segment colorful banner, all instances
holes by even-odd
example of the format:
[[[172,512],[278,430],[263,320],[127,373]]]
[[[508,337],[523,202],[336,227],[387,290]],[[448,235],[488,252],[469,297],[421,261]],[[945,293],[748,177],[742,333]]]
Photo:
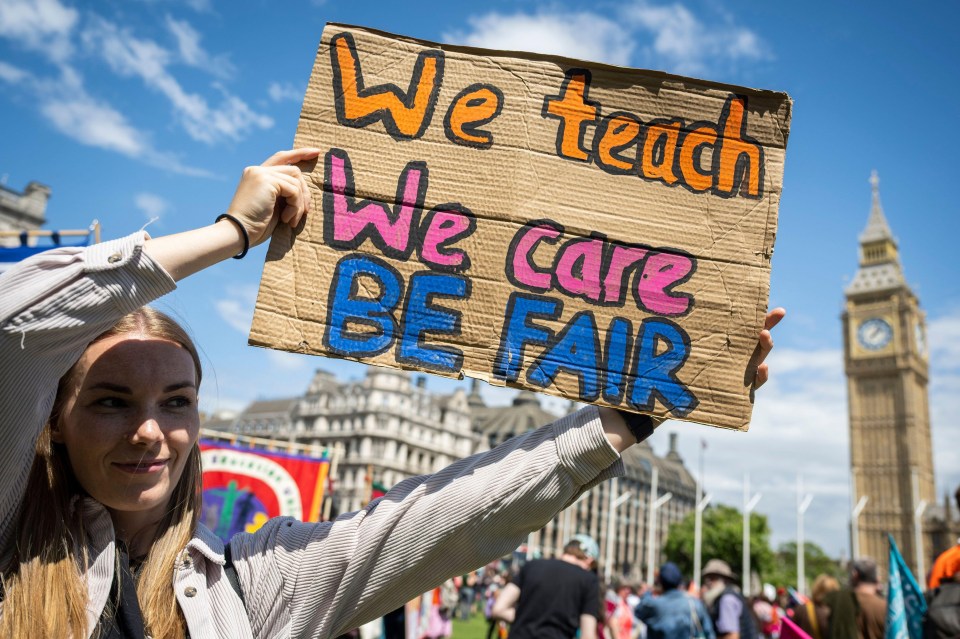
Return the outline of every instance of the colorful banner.
[[[237,532],[254,532],[269,519],[278,516],[290,516],[303,521],[319,521],[325,482],[329,473],[330,459],[325,455],[320,458],[302,455],[273,452],[209,440],[200,440],[203,469],[203,505],[201,521],[226,542]]]
[[[887,611],[885,639],[923,639],[922,622],[927,606],[918,583],[904,561],[892,536],[888,534],[890,550],[889,561],[889,576],[887,600]]]

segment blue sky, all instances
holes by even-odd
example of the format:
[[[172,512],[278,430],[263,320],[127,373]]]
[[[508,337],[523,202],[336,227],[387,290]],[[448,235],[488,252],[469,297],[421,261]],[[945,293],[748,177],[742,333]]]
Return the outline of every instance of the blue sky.
[[[682,424],[666,424],[651,441],[662,452],[669,432],[680,432],[680,451],[696,469],[699,439],[706,439],[706,479],[717,500],[739,505],[744,472],[763,495],[757,510],[770,516],[776,542],[795,538],[795,484],[800,472],[814,498],[806,519],[806,536],[834,554],[846,552],[849,504],[846,390],[842,369],[840,321],[844,286],[857,268],[857,239],[870,211],[870,170],[878,170],[883,208],[899,241],[904,271],[927,313],[931,354],[931,407],[939,495],[960,484],[960,426],[960,290],[954,258],[960,226],[955,170],[960,131],[956,125],[960,95],[953,65],[960,55],[954,28],[960,13],[957,4],[907,5],[900,3],[761,3],[705,1],[539,2],[435,3],[170,0],[105,1],[5,0],[0,6],[0,171],[9,187],[20,190],[32,179],[50,185],[54,192],[47,211],[50,228],[80,228],[99,218],[108,238],[130,233],[156,217],[149,229],[155,236],[209,222],[226,207],[241,169],[291,145],[303,95],[325,21],[349,22],[427,39],[509,49],[525,49],[672,72],[789,93],[795,101],[772,276],[771,304],[787,306],[790,316],[775,332],[774,379],[759,396],[751,430],[747,435]],[[250,348],[244,344],[265,249],[259,248],[243,261],[228,261],[184,283],[161,304],[188,324],[207,358],[206,410],[237,409],[252,399],[301,394],[316,366],[348,378],[364,374],[358,365]],[[486,388],[489,403],[504,403],[512,392]],[[447,393],[455,382],[431,378],[430,387]]]

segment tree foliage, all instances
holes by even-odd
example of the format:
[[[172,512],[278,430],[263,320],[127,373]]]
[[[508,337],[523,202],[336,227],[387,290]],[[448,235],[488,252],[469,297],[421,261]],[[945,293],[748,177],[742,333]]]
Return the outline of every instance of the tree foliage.
[[[825,574],[835,577],[843,584],[847,578],[846,573],[840,561],[831,557],[818,545],[811,542],[805,542],[805,572],[808,586],[805,591],[809,593],[809,586],[818,575]],[[780,586],[797,586],[797,542],[787,542],[780,545],[774,555],[774,560],[772,570],[768,575],[764,575],[764,581]]]
[[[742,575],[743,537],[743,514],[738,509],[725,505],[709,506],[703,513],[702,540],[702,554],[703,566],[709,559],[718,558],[727,562],[735,574]],[[670,527],[664,550],[667,559],[676,563],[685,575],[692,576],[694,559],[695,512],[691,512],[684,520]],[[774,554],[770,546],[770,531],[767,518],[756,513],[750,513],[750,549],[751,571],[763,576],[774,568]]]

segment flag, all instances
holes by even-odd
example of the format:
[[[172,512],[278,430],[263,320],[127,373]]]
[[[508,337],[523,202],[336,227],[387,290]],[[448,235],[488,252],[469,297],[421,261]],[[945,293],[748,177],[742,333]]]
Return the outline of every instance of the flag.
[[[47,237],[50,241],[50,245],[33,246],[29,245],[30,235],[25,231],[21,233],[19,238],[20,246],[6,247],[0,246],[0,273],[4,272],[18,262],[53,248],[64,247],[85,247],[89,244],[93,236],[92,229],[82,240],[69,243],[61,242],[61,232],[53,231],[41,237]]]
[[[889,546],[889,574],[885,639],[922,639],[922,622],[927,606],[918,583],[908,568],[900,553],[892,535],[888,534]]]
[[[781,619],[780,639],[811,639],[813,638],[788,617],[784,615]]]
[[[226,542],[237,532],[254,532],[269,519],[278,516],[289,516],[308,522],[319,521],[321,504],[330,463],[330,458],[272,452],[209,440],[201,440],[200,444],[203,470],[203,503],[201,521]]]

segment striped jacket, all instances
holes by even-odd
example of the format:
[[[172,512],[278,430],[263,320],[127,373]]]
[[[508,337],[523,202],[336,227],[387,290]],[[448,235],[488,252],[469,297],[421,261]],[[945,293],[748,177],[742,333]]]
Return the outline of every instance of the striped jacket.
[[[180,557],[171,581],[193,639],[220,638],[334,637],[394,609],[450,577],[472,570],[515,549],[530,531],[540,527],[598,481],[622,473],[622,461],[604,436],[596,407],[587,407],[550,425],[511,440],[493,450],[458,461],[437,474],[407,479],[359,512],[342,515],[332,522],[304,523],[288,518],[274,518],[254,534],[239,534],[229,542],[246,606],[225,577],[223,543],[201,524]],[[141,233],[86,248],[59,248],[31,258],[0,276],[0,561],[6,566],[11,560],[12,522],[23,495],[36,439],[50,412],[59,379],[81,355],[87,344],[124,315],[176,288],[168,274],[141,250],[146,234]],[[91,631],[103,613],[114,577],[114,531],[108,511],[87,497],[81,503],[89,535],[88,616]]]

